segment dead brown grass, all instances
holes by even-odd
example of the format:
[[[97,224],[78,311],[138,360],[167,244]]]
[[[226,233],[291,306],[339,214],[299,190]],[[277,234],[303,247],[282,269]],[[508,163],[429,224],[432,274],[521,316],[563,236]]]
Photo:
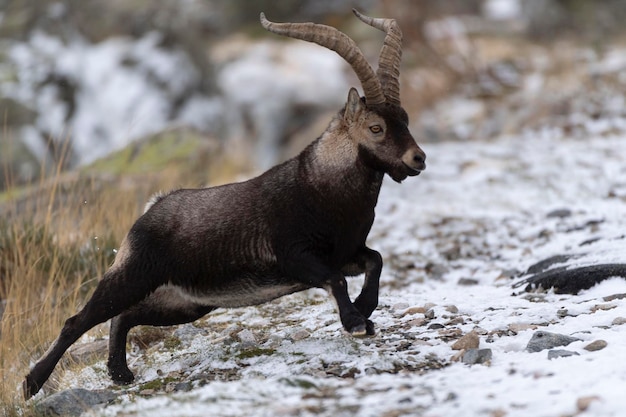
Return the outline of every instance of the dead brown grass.
[[[156,191],[176,188],[185,183],[185,170],[172,168],[156,173],[131,176],[81,173],[63,173],[58,169],[50,176],[25,188],[8,187],[5,193],[5,202],[0,205],[0,297],[6,304],[0,328],[0,415],[37,415],[36,409],[22,400],[21,384],[30,367],[57,336],[65,320],[75,313],[88,298],[98,280],[114,259],[115,249],[142,210],[149,196]],[[52,384],[61,376],[66,365],[62,360],[51,377]],[[107,327],[100,326],[89,333],[94,336],[104,333]]]

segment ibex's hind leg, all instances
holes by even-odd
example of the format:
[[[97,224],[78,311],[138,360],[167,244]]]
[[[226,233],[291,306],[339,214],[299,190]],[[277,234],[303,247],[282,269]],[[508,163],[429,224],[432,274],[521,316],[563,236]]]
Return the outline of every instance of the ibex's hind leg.
[[[97,324],[104,322],[120,313],[145,298],[152,290],[148,282],[134,281],[131,289],[127,288],[123,270],[119,268],[111,268],[99,283],[91,298],[80,312],[67,320],[59,336],[48,350],[27,375],[23,385],[25,399],[29,398],[39,391],[66,350],[82,335]]]
[[[212,311],[215,307],[200,305],[185,298],[173,287],[160,287],[146,299],[115,317],[111,322],[109,344],[108,370],[113,382],[121,384],[127,384],[133,381],[134,377],[127,364],[126,357],[126,341],[129,330],[133,327],[139,325],[167,326],[188,323],[196,320]]]

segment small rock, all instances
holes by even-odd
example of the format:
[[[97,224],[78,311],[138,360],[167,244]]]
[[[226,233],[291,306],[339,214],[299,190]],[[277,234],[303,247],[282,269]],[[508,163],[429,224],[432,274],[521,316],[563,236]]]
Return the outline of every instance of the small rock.
[[[457,284],[463,286],[471,286],[478,285],[479,281],[475,279],[469,278],[460,278]]]
[[[80,388],[65,390],[51,395],[38,402],[35,406],[42,414],[47,415],[72,416],[79,416],[84,412],[98,405],[109,403],[117,397],[117,394],[110,391],[104,390],[91,391]]]
[[[617,306],[616,304],[612,304],[609,303],[605,304],[600,304],[596,305],[591,308],[591,312],[594,313],[598,311],[607,311],[616,308]]]
[[[614,325],[621,325],[626,324],[626,317],[616,317],[612,322],[611,324]]]
[[[398,303],[397,303],[392,306],[392,310],[405,310],[410,306],[406,303],[402,302]]]
[[[441,264],[428,263],[425,268],[426,272],[429,274],[432,279],[437,280],[442,280],[443,276],[447,273],[449,272],[449,270],[445,265]]]
[[[426,310],[425,316],[427,319],[431,319],[431,320],[435,318],[435,312],[432,308],[427,311]]]
[[[487,364],[491,361],[492,357],[492,349],[468,349],[464,354],[462,358],[463,363],[472,365],[475,364]]]
[[[428,326],[429,331],[430,330],[436,330],[445,328],[445,326],[443,324],[439,323],[433,323]]]
[[[542,331],[538,331],[533,334],[525,349],[530,352],[538,352],[546,349],[550,349],[554,347],[565,346],[575,341],[579,341],[580,339],[564,335]]]
[[[244,329],[237,333],[237,337],[243,345],[244,346],[255,346],[257,343],[256,339],[254,335],[250,330],[246,329]]]
[[[584,349],[591,352],[592,351],[598,351],[604,349],[608,344],[606,341],[602,340],[595,340],[584,347]]]
[[[183,381],[183,382],[176,383],[174,386],[174,391],[179,392],[186,392],[191,391],[192,387],[192,386],[191,382],[187,381]]]
[[[290,338],[295,341],[303,340],[309,337],[310,336],[310,332],[303,328],[301,328],[294,331],[290,334]]]
[[[546,216],[548,218],[563,218],[568,217],[572,215],[572,211],[570,209],[564,208],[560,208],[562,209],[556,209],[549,212]]]
[[[571,351],[565,350],[549,350],[548,353],[548,359],[555,359],[560,357],[579,356],[579,353]]]
[[[451,313],[454,314],[458,314],[459,310],[457,309],[459,308],[454,305],[447,305],[444,307],[446,311]]]
[[[427,323],[427,319],[423,318],[418,318],[408,321],[406,324],[411,327],[420,327],[426,324]]]
[[[458,325],[465,324],[465,321],[463,317],[459,316],[458,316],[456,317],[455,317],[446,322],[445,325],[450,326],[454,325]]]
[[[488,334],[489,333],[488,330],[485,329],[480,327],[481,326],[475,326],[472,331],[478,334],[479,335],[483,335],[483,336]]]
[[[437,306],[437,304],[429,302],[424,304],[424,308],[426,311],[433,308]]]
[[[609,296],[603,297],[603,300],[608,302],[612,301],[626,298],[626,293],[620,293],[618,294],[614,294]]]
[[[411,307],[406,310],[403,314],[403,316],[410,315],[420,314],[424,314],[426,312],[426,308],[425,307],[421,307],[417,306],[415,307]]]
[[[464,349],[466,350],[473,349],[477,349],[479,345],[480,341],[478,334],[472,331],[463,336],[454,343],[451,348],[454,350],[460,350]]]
[[[102,358],[106,357],[106,353],[108,350],[108,340],[102,339],[95,341],[78,345],[70,350],[69,353],[70,356],[73,361],[79,363],[87,363],[96,359]]]
[[[139,392],[139,395],[144,396],[151,396],[155,394],[155,389],[144,389]]]
[[[509,330],[515,333],[519,333],[526,330],[533,329],[533,330],[537,328],[537,326],[532,324],[526,323],[512,323],[507,326],[508,330]]]
[[[576,402],[577,409],[582,412],[587,410],[591,404],[592,402],[601,400],[602,399],[598,396],[592,395],[594,396],[587,396],[578,398]]]

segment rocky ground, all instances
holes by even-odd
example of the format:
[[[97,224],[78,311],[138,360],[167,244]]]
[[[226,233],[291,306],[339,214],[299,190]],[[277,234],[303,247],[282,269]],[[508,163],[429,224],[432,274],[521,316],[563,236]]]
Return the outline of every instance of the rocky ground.
[[[618,416],[623,410],[623,387],[626,380],[626,366],[620,360],[626,340],[626,280],[616,277],[575,295],[546,292],[525,293],[524,287],[511,288],[531,265],[555,255],[571,256],[558,266],[578,267],[623,261],[626,244],[626,136],[613,134],[579,139],[561,135],[528,134],[485,143],[451,143],[425,146],[428,168],[423,174],[400,185],[388,181],[384,185],[369,243],[385,257],[379,308],[372,314],[379,333],[372,338],[354,339],[342,330],[333,304],[324,291],[311,290],[256,307],[217,311],[193,324],[157,330],[139,328],[131,339],[129,361],[137,381],[128,387],[113,387],[106,374],[104,342],[86,336],[78,347],[96,351],[96,356],[75,352],[78,364],[55,376],[56,387],[49,387],[34,399],[40,406],[64,415],[89,409],[85,415],[246,416]],[[357,294],[361,279],[352,279],[351,292]]]

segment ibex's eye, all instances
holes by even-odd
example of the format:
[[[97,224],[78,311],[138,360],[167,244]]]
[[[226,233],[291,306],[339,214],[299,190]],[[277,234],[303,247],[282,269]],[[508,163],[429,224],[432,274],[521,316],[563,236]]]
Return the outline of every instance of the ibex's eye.
[[[380,125],[372,125],[374,126],[370,126],[369,128],[372,133],[377,134],[381,133],[383,129],[382,128]]]

